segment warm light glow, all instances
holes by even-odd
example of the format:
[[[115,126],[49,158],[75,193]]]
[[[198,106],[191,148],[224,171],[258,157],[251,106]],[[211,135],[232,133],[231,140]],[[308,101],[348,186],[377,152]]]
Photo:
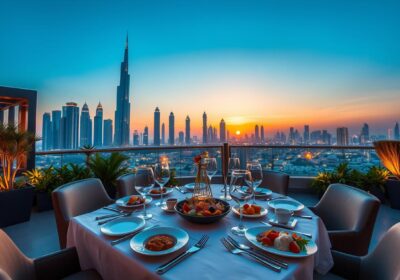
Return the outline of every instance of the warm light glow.
[[[234,133],[239,136],[241,134],[240,130],[238,130]]]
[[[310,160],[313,158],[313,154],[312,153],[308,151],[309,152],[305,152],[304,157],[305,159]]]
[[[395,176],[400,180],[400,141],[378,141],[373,143],[376,151],[384,166]]]

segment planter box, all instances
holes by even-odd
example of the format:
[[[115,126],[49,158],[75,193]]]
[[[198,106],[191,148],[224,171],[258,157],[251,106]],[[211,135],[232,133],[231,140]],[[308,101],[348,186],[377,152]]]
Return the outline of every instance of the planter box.
[[[395,209],[399,209],[400,211],[400,182],[399,180],[395,180],[389,179],[386,183],[387,192],[391,207]]]
[[[53,209],[51,194],[47,192],[36,192],[36,202],[37,210],[40,212],[51,210]]]
[[[25,222],[30,220],[32,206],[34,195],[34,188],[30,186],[28,187],[22,188],[14,190],[0,192],[0,228],[5,227],[19,223]]]

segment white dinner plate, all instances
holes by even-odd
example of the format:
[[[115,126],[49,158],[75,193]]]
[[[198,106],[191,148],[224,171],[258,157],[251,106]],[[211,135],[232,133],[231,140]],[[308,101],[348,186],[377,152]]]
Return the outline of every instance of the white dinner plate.
[[[272,191],[270,189],[264,188],[258,188],[255,192],[255,196],[257,197],[261,197],[268,196],[272,195]]]
[[[289,251],[285,251],[279,250],[271,246],[265,246],[260,242],[257,241],[257,235],[265,231],[269,230],[284,231],[290,233],[293,231],[274,227],[263,226],[259,226],[261,227],[257,227],[249,228],[245,233],[245,238],[251,243],[255,246],[267,252],[277,255],[285,257],[300,258],[309,256],[315,254],[318,250],[317,246],[314,241],[307,237],[300,235],[303,238],[309,240],[307,247],[306,245],[306,250],[299,253],[293,253]]]
[[[132,250],[138,253],[143,255],[154,256],[159,256],[169,254],[174,252],[182,248],[187,244],[189,240],[189,236],[187,232],[181,229],[173,227],[158,227],[154,228],[140,232],[131,239],[130,244]],[[159,234],[172,236],[176,241],[175,245],[167,250],[159,251],[152,251],[145,248],[145,242],[150,238],[156,235],[161,235]]]
[[[293,200],[287,199],[276,199],[268,202],[268,206],[273,209],[281,208],[286,209],[292,211],[299,211],[303,209],[304,209],[304,205],[301,203]]]
[[[116,201],[116,205],[122,207],[131,208],[142,207],[143,205],[143,203],[141,204],[132,205],[128,205],[127,203],[131,196],[130,194],[130,196],[126,196],[121,198]],[[146,197],[145,204],[148,205],[152,200],[152,198],[150,197]]]
[[[100,231],[104,234],[110,236],[117,236],[129,234],[137,231],[142,229],[145,225],[145,221],[141,218],[132,216],[130,217],[124,217],[113,220],[101,226]]]
[[[174,188],[170,188],[167,187],[163,188],[167,191],[164,193],[163,192],[163,196],[166,196],[173,192]],[[150,193],[150,190],[147,195],[154,197],[161,197],[161,194],[154,194]]]
[[[184,184],[184,188],[186,188],[188,190],[193,191],[195,186],[195,183],[189,183],[185,185]]]
[[[256,214],[252,215],[244,214],[243,212],[243,217],[250,218],[258,218],[263,217],[267,215],[268,211],[267,209],[261,206],[260,214]],[[236,206],[232,207],[232,211],[237,215],[240,216],[239,208],[238,205],[234,205]]]

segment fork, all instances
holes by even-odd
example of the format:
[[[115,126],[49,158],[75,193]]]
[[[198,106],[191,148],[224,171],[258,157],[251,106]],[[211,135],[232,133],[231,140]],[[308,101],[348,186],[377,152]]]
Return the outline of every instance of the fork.
[[[219,239],[224,246],[224,247],[233,254],[238,255],[246,255],[256,260],[265,266],[269,268],[274,271],[279,272],[281,271],[281,267],[268,262],[257,256],[252,254],[247,251],[236,248],[226,239],[224,238]]]
[[[156,271],[158,274],[162,274],[166,272],[174,266],[188,257],[198,251],[204,247],[209,238],[207,235],[203,235],[201,239],[194,245],[186,251],[164,264],[157,268]]]
[[[98,222],[98,225],[102,225],[112,221],[120,218],[127,217],[131,216],[133,213],[133,212],[129,213],[126,213],[122,215],[105,220]]]
[[[176,186],[175,185],[175,189],[179,191],[180,193],[184,194],[188,193],[188,191],[181,188],[182,187]]]
[[[230,236],[228,234],[227,238],[227,242],[228,241],[235,247],[242,250],[247,251],[250,253],[255,255],[283,268],[287,269],[288,268],[288,264],[271,256],[269,256],[262,254],[258,252],[252,248],[244,244],[242,244],[238,242]]]
[[[126,211],[115,208],[109,206],[106,206],[102,208],[108,210],[115,212],[123,214],[127,212]]]

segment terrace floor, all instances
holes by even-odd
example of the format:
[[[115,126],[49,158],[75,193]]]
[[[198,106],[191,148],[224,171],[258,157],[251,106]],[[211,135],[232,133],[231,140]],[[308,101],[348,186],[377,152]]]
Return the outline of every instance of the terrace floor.
[[[34,258],[59,250],[58,238],[55,220],[53,211],[48,211],[44,212],[33,212],[30,222],[23,223],[5,228],[4,229],[22,251],[28,256]],[[384,233],[394,224],[400,222],[400,210],[395,210],[386,205],[382,205],[380,208],[375,226],[371,243],[370,250],[374,248]],[[313,206],[318,202],[318,198],[314,195],[310,194],[295,193],[291,193],[288,195],[298,200],[307,206]]]

